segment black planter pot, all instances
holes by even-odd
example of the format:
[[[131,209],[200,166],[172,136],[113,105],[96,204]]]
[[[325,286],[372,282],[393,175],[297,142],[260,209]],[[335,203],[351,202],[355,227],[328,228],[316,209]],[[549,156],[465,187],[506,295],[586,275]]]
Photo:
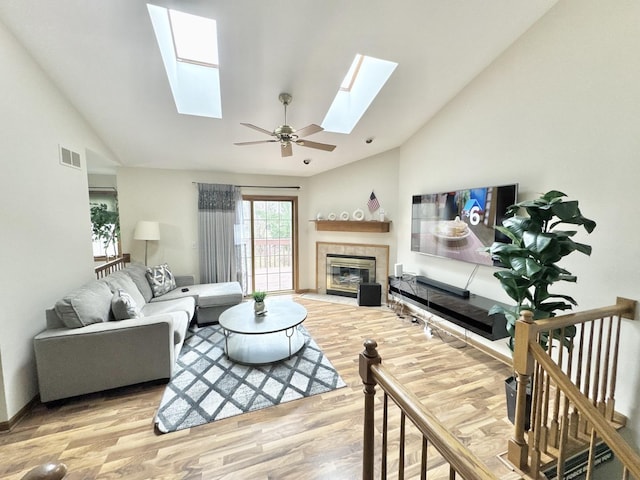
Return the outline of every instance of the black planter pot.
[[[516,378],[512,376],[505,380],[505,387],[507,406],[507,411],[508,417],[511,423],[515,423],[516,396],[517,388],[517,382]],[[525,431],[529,430],[530,426],[531,409],[532,397],[530,384],[528,384],[526,390],[526,399],[525,410],[526,414],[525,419]]]

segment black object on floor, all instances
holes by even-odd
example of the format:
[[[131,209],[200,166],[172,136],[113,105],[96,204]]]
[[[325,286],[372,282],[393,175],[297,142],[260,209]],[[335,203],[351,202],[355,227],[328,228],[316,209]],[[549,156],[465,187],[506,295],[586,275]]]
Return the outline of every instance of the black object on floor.
[[[358,287],[357,300],[359,306],[381,306],[381,285],[377,283],[361,283]]]

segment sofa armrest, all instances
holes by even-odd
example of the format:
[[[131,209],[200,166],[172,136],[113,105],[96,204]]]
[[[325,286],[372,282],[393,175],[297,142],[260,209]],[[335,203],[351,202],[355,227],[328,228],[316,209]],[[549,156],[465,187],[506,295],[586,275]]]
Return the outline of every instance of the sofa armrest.
[[[171,315],[157,315],[117,321],[100,322],[77,328],[52,328],[44,330],[35,336],[33,340],[41,340],[50,338],[67,337],[81,337],[92,334],[97,334],[102,333],[107,334],[114,331],[123,330],[139,327],[144,328],[153,328],[157,324],[164,324],[171,325],[173,321]]]
[[[195,280],[193,275],[178,275],[173,277],[175,278],[176,286],[179,287],[190,286],[195,284]]]
[[[41,400],[45,402],[158,379],[167,379],[171,377],[175,359],[174,324],[184,312],[135,319],[98,323],[75,329],[62,328],[46,330],[38,334],[34,339],[34,345]]]

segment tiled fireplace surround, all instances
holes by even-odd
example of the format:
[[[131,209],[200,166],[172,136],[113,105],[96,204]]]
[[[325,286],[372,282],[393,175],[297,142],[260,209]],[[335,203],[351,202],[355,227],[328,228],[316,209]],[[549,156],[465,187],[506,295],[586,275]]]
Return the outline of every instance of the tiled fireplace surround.
[[[385,304],[386,294],[388,290],[389,260],[389,245],[361,244],[320,242],[316,242],[316,289],[317,293],[326,294],[326,258],[327,254],[353,255],[360,256],[368,256],[376,258],[376,283],[381,284],[382,300]]]

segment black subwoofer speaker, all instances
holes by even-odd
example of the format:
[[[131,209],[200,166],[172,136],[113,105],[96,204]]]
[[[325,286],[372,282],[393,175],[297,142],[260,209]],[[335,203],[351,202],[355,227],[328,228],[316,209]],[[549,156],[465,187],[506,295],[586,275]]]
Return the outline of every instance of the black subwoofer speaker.
[[[377,283],[361,283],[358,287],[357,300],[359,306],[381,306],[381,285]]]

